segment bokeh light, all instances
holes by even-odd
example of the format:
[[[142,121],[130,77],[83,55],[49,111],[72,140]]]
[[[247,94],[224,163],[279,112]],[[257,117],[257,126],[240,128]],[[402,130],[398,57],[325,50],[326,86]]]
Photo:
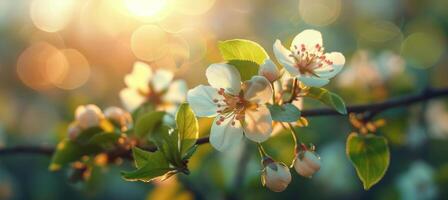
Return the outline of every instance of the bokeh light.
[[[52,55],[47,62],[47,73],[49,77],[50,82],[59,88],[68,90],[75,89],[81,86],[86,83],[90,76],[90,68],[89,63],[85,57],[78,51],[74,49],[65,49]]]
[[[148,61],[153,61],[159,59],[168,53],[168,49],[169,35],[164,31],[157,26],[153,25],[144,25],[135,30],[132,35],[131,40],[131,48],[136,57],[143,60]]]
[[[420,32],[419,33],[415,33],[408,36],[404,41],[402,45],[401,53],[414,67],[421,68],[427,68],[433,66],[440,58],[445,49],[444,42],[441,38],[436,35]]]
[[[75,6],[77,1],[75,0],[33,0],[30,6],[30,16],[35,26],[44,31],[51,32],[56,32],[62,30],[70,21],[74,11]]]
[[[306,23],[313,25],[323,26],[328,25],[336,21],[340,14],[341,8],[341,0],[299,0],[299,11],[300,15]]]
[[[165,0],[124,0],[124,2],[127,8],[132,14],[137,16],[140,17],[154,17],[162,11],[167,5],[167,1]]]
[[[173,4],[175,5],[176,10],[180,13],[190,15],[198,15],[203,14],[209,10],[214,4],[216,0],[175,0]]]

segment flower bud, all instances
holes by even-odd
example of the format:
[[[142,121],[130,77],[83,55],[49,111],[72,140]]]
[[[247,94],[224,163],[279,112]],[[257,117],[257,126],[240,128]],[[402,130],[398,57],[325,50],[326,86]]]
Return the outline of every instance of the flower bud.
[[[68,138],[71,140],[75,140],[80,134],[82,131],[83,130],[79,127],[78,123],[74,122],[75,123],[71,123],[68,127],[68,131],[67,129],[68,134]]]
[[[104,117],[101,110],[96,105],[90,104],[88,105],[82,106],[78,106],[78,107],[75,112],[76,118],[80,127],[83,129],[87,129],[93,127],[99,126],[101,119],[104,118]]]
[[[265,167],[264,168],[262,172],[261,180],[263,185],[270,189],[272,191],[277,192],[281,192],[285,190],[291,181],[291,174],[289,169],[285,164],[280,162],[276,162],[269,158],[272,162],[264,162]]]
[[[272,83],[273,82],[280,78],[280,73],[273,61],[269,59],[266,59],[262,65],[260,66],[258,74],[265,77],[267,79]]]
[[[310,177],[320,169],[321,163],[320,158],[315,152],[307,150],[300,152],[294,162],[294,167],[298,174],[305,177]]]
[[[126,130],[131,126],[132,122],[132,118],[129,112],[126,111],[118,107],[108,107],[104,112],[105,117],[114,123],[118,124],[122,129],[126,129]]]

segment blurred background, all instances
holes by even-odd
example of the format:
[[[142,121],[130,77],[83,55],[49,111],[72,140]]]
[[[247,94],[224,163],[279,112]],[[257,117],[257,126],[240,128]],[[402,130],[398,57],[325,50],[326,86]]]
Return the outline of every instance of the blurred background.
[[[427,87],[448,87],[447,35],[448,31],[448,1],[442,0],[252,0],[0,0],[0,146],[56,144],[66,133],[65,128],[72,119],[76,105],[92,103],[105,107],[120,104],[118,93],[124,86],[123,77],[130,72],[135,61],[144,61],[154,68],[162,68],[174,71],[176,77],[185,79],[190,88],[206,81],[204,71],[209,64],[222,61],[216,44],[220,40],[242,38],[257,41],[272,55],[272,45],[276,38],[288,44],[296,34],[305,29],[312,28],[323,32],[325,51],[340,51],[346,56],[346,67],[327,87],[340,95],[349,104],[376,102],[392,97],[418,92]],[[261,186],[259,157],[250,145],[250,154],[240,155],[242,148],[226,153],[218,153],[208,145],[203,145],[193,157],[190,166],[192,174],[187,176],[182,175],[161,183],[152,184],[122,181],[119,173],[124,167],[110,166],[100,169],[87,184],[70,184],[64,171],[54,173],[48,172],[49,157],[44,155],[17,155],[0,157],[0,199],[191,199],[195,198],[210,199],[289,199],[447,199],[448,192],[448,101],[441,99],[403,109],[390,110],[377,117],[386,119],[387,125],[378,132],[388,138],[391,151],[391,164],[383,180],[367,192],[362,189],[362,185],[345,154],[345,140],[351,128],[345,116],[310,118],[310,127],[298,129],[304,141],[315,143],[323,162],[321,171],[311,179],[301,178],[292,170],[293,181],[284,193],[274,193]],[[268,152],[285,163],[290,163],[293,145],[289,133],[280,133],[265,144]],[[306,101],[305,108],[322,107],[318,102]],[[203,124],[203,136],[208,135],[207,124],[211,121],[201,120]],[[238,162],[242,156],[247,162]]]

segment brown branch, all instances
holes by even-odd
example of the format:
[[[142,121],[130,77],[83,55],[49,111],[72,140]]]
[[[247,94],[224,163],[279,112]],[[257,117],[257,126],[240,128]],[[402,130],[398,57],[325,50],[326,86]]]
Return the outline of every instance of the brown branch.
[[[409,95],[390,99],[382,102],[369,104],[356,105],[347,107],[347,111],[350,113],[364,113],[368,112],[374,115],[389,109],[408,106],[416,103],[426,101],[444,96],[448,96],[448,88],[443,88],[441,89],[427,89],[419,94]],[[31,154],[37,154],[50,156],[54,151],[54,147],[46,146],[16,146],[14,147],[10,147],[0,148],[0,156],[4,155],[8,155],[24,153]],[[307,117],[328,116],[337,115],[341,115],[334,110],[330,108],[319,108],[321,109],[302,110],[302,116]],[[196,144],[201,145],[209,142],[209,137],[204,137],[197,140]],[[114,156],[129,156],[131,152],[114,152]],[[158,148],[152,147],[145,150],[152,151],[156,151]]]

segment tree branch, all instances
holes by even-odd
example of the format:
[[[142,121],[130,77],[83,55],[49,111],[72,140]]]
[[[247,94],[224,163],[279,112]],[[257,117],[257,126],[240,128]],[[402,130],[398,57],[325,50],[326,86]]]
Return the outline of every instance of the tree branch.
[[[426,101],[444,96],[448,96],[448,88],[434,89],[429,88],[425,90],[418,94],[403,96],[395,98],[390,99],[382,102],[377,103],[367,104],[348,106],[347,109],[348,113],[365,113],[367,112],[377,114],[386,110],[401,107],[409,106],[416,103]],[[28,154],[37,154],[51,156],[56,148],[48,146],[16,146],[14,147],[8,147],[0,148],[0,156],[5,155],[19,154],[23,153]],[[334,110],[330,108],[321,108],[319,109],[303,110],[301,115],[305,117],[329,116],[336,115],[341,115]],[[204,137],[197,140],[196,144],[201,145],[209,142],[209,137]],[[115,156],[120,155],[130,155],[130,152],[120,152],[122,153],[114,154]],[[152,147],[145,150],[152,151],[156,151],[158,148]]]

